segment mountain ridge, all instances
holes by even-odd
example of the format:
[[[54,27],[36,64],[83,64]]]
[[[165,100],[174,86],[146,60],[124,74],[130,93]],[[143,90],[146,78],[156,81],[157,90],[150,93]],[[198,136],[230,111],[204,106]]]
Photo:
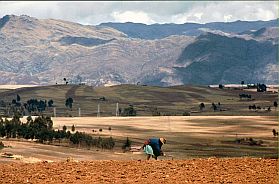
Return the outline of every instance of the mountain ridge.
[[[216,39],[209,39],[209,48],[213,46],[218,39],[221,34],[224,42],[223,48],[228,47],[231,41],[236,42],[233,51],[243,43],[250,43],[252,49],[256,46],[260,46],[263,50],[257,50],[259,53],[266,48],[271,48],[272,53],[265,52],[265,57],[257,56],[253,56],[256,62],[255,66],[263,68],[266,74],[261,74],[259,78],[255,78],[255,82],[260,81],[268,83],[273,83],[278,81],[276,69],[279,68],[274,64],[277,60],[275,48],[278,46],[278,29],[271,27],[262,28],[257,30],[259,34],[255,35],[256,32],[251,30],[239,33],[228,33],[221,30],[201,29],[199,36],[173,35],[159,39],[148,39],[132,38],[127,34],[110,27],[84,25],[67,21],[51,19],[39,19],[27,16],[4,16],[0,21],[0,61],[0,84],[32,84],[43,85],[59,83],[64,83],[63,78],[67,78],[68,82],[75,83],[82,81],[89,85],[96,86],[120,84],[135,84],[139,82],[142,84],[168,86],[186,84],[192,80],[187,79],[189,73],[187,67],[196,62],[200,58],[207,57],[207,62],[215,64],[211,61],[218,56],[218,51],[212,51],[211,58],[207,48],[202,51],[208,54],[203,54],[198,46],[195,50],[190,51],[190,53],[196,53],[195,57],[186,58],[190,55],[185,55],[184,51],[198,44],[201,39],[207,39],[206,36],[212,34],[217,36]],[[232,83],[233,78],[224,80],[219,78],[208,82],[225,82]],[[239,53],[233,53],[231,54],[224,54],[224,60],[228,60]],[[262,73],[261,71],[251,68],[247,68],[250,72]],[[198,84],[205,84],[205,79],[201,79],[194,82]],[[200,73],[198,69],[191,71],[193,72]],[[230,63],[223,62],[223,64],[230,65]],[[200,63],[201,65],[197,68],[202,67],[204,63]],[[210,76],[210,73],[203,74]]]

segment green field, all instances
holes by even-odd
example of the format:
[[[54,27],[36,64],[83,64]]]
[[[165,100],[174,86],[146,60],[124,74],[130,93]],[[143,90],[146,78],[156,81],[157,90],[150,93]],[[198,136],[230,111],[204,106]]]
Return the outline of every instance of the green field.
[[[138,116],[151,116],[157,113],[161,115],[192,115],[190,116],[201,115],[246,115],[277,116],[278,108],[276,112],[273,102],[278,100],[278,94],[270,92],[255,92],[238,89],[228,89],[210,88],[206,86],[183,86],[165,87],[147,86],[123,85],[108,87],[96,87],[81,85],[54,85],[52,86],[44,86],[23,88],[7,90],[0,90],[0,100],[10,103],[19,94],[21,98],[21,102],[25,102],[31,98],[47,100],[53,99],[56,108],[57,116],[78,116],[78,108],[81,108],[81,116],[97,116],[97,105],[100,104],[100,116],[115,116],[116,107],[116,103],[119,103],[119,108],[125,108],[132,104],[136,110]],[[74,101],[72,111],[68,110],[65,106],[65,101],[67,97],[72,97]],[[251,100],[238,98],[241,93],[251,94]],[[262,110],[249,110],[248,107],[255,104],[257,106],[261,106]],[[216,112],[211,107],[212,103],[218,104],[219,101],[221,105]],[[199,105],[202,101],[205,105],[205,109],[200,112]],[[44,113],[52,116],[53,109],[49,108]],[[100,100],[101,97],[105,97],[105,101]],[[266,111],[270,105],[271,111]],[[5,108],[1,107],[2,112]]]

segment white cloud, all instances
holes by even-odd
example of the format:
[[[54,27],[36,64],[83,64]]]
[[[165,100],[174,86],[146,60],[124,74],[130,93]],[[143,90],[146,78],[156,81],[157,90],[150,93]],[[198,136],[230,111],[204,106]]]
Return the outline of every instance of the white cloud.
[[[187,1],[164,1],[160,2],[154,1],[153,2],[147,1],[133,2],[125,1],[103,1],[99,2],[95,1],[73,2],[68,1],[36,2],[25,1],[19,2],[6,2],[0,1],[0,15],[1,17],[7,14],[12,14],[19,15],[24,14],[39,18],[51,18],[60,19],[87,24],[98,24],[104,22],[112,22],[114,21],[125,22],[129,21],[134,22],[139,22],[148,24],[155,23],[182,23],[189,22],[204,23],[211,22],[245,20],[249,21],[254,20],[269,20],[278,18],[278,3],[275,1],[216,1],[197,1],[193,2]]]
[[[232,18],[233,17],[230,13],[229,15],[224,15],[224,20],[225,22],[229,22]]]
[[[250,1],[238,2],[235,1],[229,2],[222,1],[224,2],[209,2],[205,4],[196,5],[192,7],[189,11],[178,14],[172,16],[171,20],[176,23],[193,22],[199,23],[216,22],[230,21],[243,20],[249,21],[258,20],[269,20],[278,18],[278,3],[274,1],[266,1],[254,2]],[[203,16],[198,17],[199,13]]]
[[[124,12],[114,12],[112,13],[112,17],[113,17],[115,22],[130,22],[139,23],[152,24],[156,22],[150,18],[148,14],[144,12],[140,11],[136,12],[130,11],[126,11]]]

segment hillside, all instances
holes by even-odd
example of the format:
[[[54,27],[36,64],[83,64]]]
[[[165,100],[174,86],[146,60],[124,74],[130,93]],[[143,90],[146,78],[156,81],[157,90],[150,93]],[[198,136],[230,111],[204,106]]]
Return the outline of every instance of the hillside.
[[[9,90],[5,90],[0,93],[0,99],[6,103],[11,103],[12,99],[16,99],[16,94],[20,95],[22,104],[32,98],[47,100],[52,99],[56,108],[57,116],[78,116],[78,108],[81,108],[81,112],[82,116],[97,116],[97,105],[100,104],[100,116],[115,116],[116,108],[116,103],[119,103],[119,107],[123,110],[133,104],[138,116],[155,115],[179,115],[187,114],[194,115],[256,115],[275,116],[276,112],[273,106],[273,102],[277,100],[278,96],[276,93],[267,92],[265,93],[249,91],[244,91],[239,89],[229,88],[222,89],[216,88],[210,88],[206,86],[184,86],[164,87],[133,85],[123,85],[107,87],[102,87],[94,88],[90,86],[82,85],[54,85],[52,86],[43,86],[23,88]],[[65,101],[67,97],[72,97],[74,101],[72,111],[67,110],[65,106]],[[251,94],[252,98],[250,100],[238,98],[243,93]],[[266,109],[256,110],[249,110],[248,107],[254,104]],[[215,112],[212,108],[212,103],[218,104],[219,101],[221,105]],[[199,104],[203,102],[206,108],[200,112]],[[44,113],[52,115],[54,110],[51,108]],[[2,106],[1,113],[4,113],[6,107]],[[271,111],[266,111],[270,105]]]
[[[204,32],[200,30],[207,28],[207,29],[218,30],[229,33],[239,33],[252,30],[258,30],[262,28],[269,27],[278,27],[278,19],[275,20],[267,21],[244,21],[226,22],[228,23],[222,22],[215,22],[203,24],[192,23],[176,24],[154,24],[148,25],[140,23],[134,23],[130,22],[122,23],[111,23],[113,22],[99,24],[99,27],[110,27],[118,30],[124,33],[128,36],[133,38],[148,39],[161,39],[167,37],[171,35],[179,35],[198,36]]]
[[[270,83],[274,84],[278,83],[278,44],[273,44],[272,42],[264,41],[258,42],[252,39],[246,39],[215,34],[211,33],[207,33],[198,37],[195,42],[186,47],[178,59],[175,67],[177,76],[179,76],[184,84],[215,84],[238,83],[244,79],[247,83]],[[260,38],[261,34],[256,37]]]
[[[164,86],[169,86],[189,84],[198,84],[238,83],[242,80],[257,83],[278,84],[278,67],[276,63],[278,59],[278,31],[275,27],[276,20],[268,21],[246,22],[239,21],[231,23],[186,24],[180,25],[171,24],[161,25],[145,25],[129,23],[125,30],[111,28],[108,23],[97,26],[84,25],[61,20],[47,19],[39,19],[25,15],[20,16],[8,15],[0,19],[0,84],[24,84],[43,85],[64,84],[64,77],[69,83],[76,84],[83,83],[93,86],[105,86],[123,84],[142,84]],[[134,36],[124,30],[134,31],[140,36]],[[206,62],[196,62],[202,59]],[[118,24],[123,27],[127,24]],[[146,38],[145,34],[151,36]]]
[[[40,20],[29,16],[17,16],[9,15],[0,19],[0,76],[1,74],[0,84],[49,84],[62,83],[64,77],[73,82],[85,81],[93,86],[98,85],[128,83],[136,83],[142,78],[147,75],[155,76],[160,70],[160,68],[170,67],[185,46],[192,42],[193,38],[185,36],[173,36],[160,40],[150,40],[130,39],[123,33],[109,27],[103,28],[92,26],[87,26],[75,23],[60,20],[48,19],[44,19]]]

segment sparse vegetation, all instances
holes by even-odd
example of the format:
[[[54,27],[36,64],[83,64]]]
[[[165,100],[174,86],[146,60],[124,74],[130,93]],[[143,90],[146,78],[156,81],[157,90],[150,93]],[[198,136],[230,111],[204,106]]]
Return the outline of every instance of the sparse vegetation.
[[[262,142],[264,141],[260,140],[257,141],[252,138],[239,138],[234,141],[238,144],[240,144],[254,146],[260,146],[264,143]]]
[[[73,133],[75,130],[75,126],[73,124],[71,129]]]
[[[97,109],[97,105],[100,104],[100,112],[104,117],[115,115],[115,103],[119,102],[119,116],[146,116],[150,115],[154,116],[173,115],[181,115],[186,111],[190,112],[199,110],[191,115],[255,115],[258,111],[247,111],[248,106],[254,104],[250,104],[250,100],[254,100],[263,108],[269,106],[273,107],[278,95],[274,93],[259,93],[255,91],[243,92],[246,90],[235,90],[226,86],[226,90],[216,90],[216,88],[207,88],[204,86],[188,86],[160,87],[148,86],[144,87],[140,86],[126,85],[115,86],[111,88],[92,88],[85,85],[56,85],[54,86],[43,86],[39,88],[28,88],[18,92],[12,90],[0,94],[0,115],[7,117],[11,117],[16,113],[23,115],[39,115],[52,116],[55,108],[55,116],[77,117],[79,114],[78,108],[74,108],[74,103],[78,104],[77,107],[80,107],[82,114],[89,116],[96,116]],[[211,103],[207,108],[208,102],[214,102],[217,107],[216,111],[210,110]],[[226,107],[227,111],[219,111],[218,101]],[[203,110],[199,107],[200,103],[204,103],[206,107]],[[247,94],[240,98],[244,100],[239,100],[239,94]],[[269,115],[276,115],[276,111],[271,111]],[[20,102],[17,102],[17,94],[21,97]],[[69,98],[75,101],[71,105]],[[49,98],[41,98],[47,94]],[[105,96],[105,101],[99,99]],[[68,104],[65,103],[68,98]],[[77,89],[78,93],[74,94]],[[11,102],[14,98],[14,103]],[[251,94],[251,99],[249,97]]]
[[[212,103],[212,108],[215,112],[217,109],[217,107],[215,103]]]
[[[257,92],[265,92],[267,88],[268,87],[264,84],[262,84],[258,83],[257,86]]]
[[[205,107],[204,103],[200,103],[199,107],[200,111],[202,111],[206,108]]]
[[[73,99],[70,97],[66,99],[65,104],[66,107],[72,110]]]
[[[277,132],[274,128],[272,131],[274,137],[278,136],[278,130]]]
[[[4,148],[4,144],[1,140],[0,143],[0,149]]]
[[[274,101],[273,105],[275,108],[276,110],[278,106],[278,105],[277,101]]]
[[[185,112],[181,115],[186,116],[190,116],[190,113],[189,112]]]
[[[125,152],[128,148],[128,151],[131,147],[131,143],[132,144],[129,138],[127,137],[125,142],[124,143],[122,147],[122,148]]]
[[[125,110],[121,111],[121,115],[124,116],[136,116],[136,113],[137,115],[135,108],[134,110],[134,106],[130,104],[129,107],[123,109]]]
[[[249,94],[239,94],[240,99],[246,98],[247,99],[251,99],[251,95]]]

